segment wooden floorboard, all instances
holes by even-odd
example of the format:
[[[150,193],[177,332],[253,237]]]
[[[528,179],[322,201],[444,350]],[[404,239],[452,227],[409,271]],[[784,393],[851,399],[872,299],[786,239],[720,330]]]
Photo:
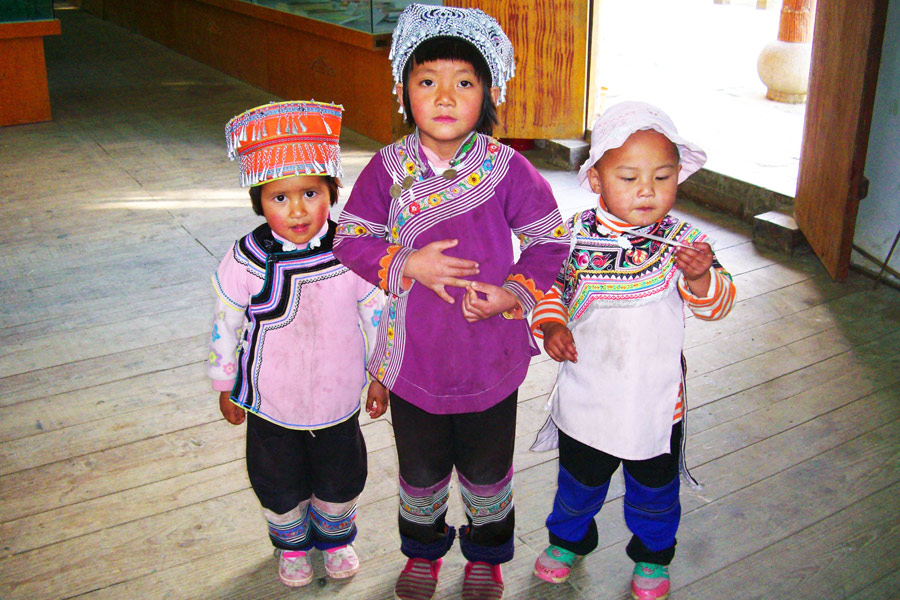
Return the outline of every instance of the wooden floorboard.
[[[729,597],[737,587],[744,598],[794,597],[799,589],[804,597],[818,596],[824,598],[849,597],[879,583],[884,572],[896,571],[900,565],[900,555],[896,552],[900,539],[900,517],[891,505],[900,489],[900,484],[895,483],[789,537],[684,588],[681,593],[694,597],[712,598]],[[860,562],[869,568],[859,569]],[[741,574],[735,582],[735,572]],[[896,597],[896,587],[890,597]]]
[[[900,569],[895,568],[892,572],[870,585],[849,597],[849,600],[894,600],[897,596],[897,590],[900,589]],[[855,561],[851,564],[857,565]]]
[[[59,10],[64,34],[45,41],[55,120],[0,131],[0,238],[4,248],[0,263],[0,484],[0,599],[211,599],[304,598],[390,599],[395,578],[403,563],[396,526],[397,468],[390,412],[376,422],[362,415],[370,469],[358,516],[361,571],[348,582],[329,581],[315,552],[316,580],[302,592],[280,585],[262,517],[245,472],[244,430],[223,421],[205,371],[213,295],[208,278],[235,239],[260,222],[237,183],[237,166],[226,160],[221,128],[232,115],[272,99],[270,95],[79,11]],[[688,365],[687,461],[703,488],[682,488],[683,519],[673,571],[673,598],[802,598],[896,599],[899,583],[900,502],[900,293],[852,274],[846,283],[833,283],[812,254],[790,256],[754,247],[749,224],[690,203],[675,208],[706,231],[739,290],[729,318],[713,323],[687,318],[685,349]],[[534,453],[528,449],[544,421],[558,365],[544,354],[535,357],[519,394],[515,449],[516,557],[504,569],[507,598],[534,600],[625,600],[632,567],[623,550],[630,536],[622,517],[623,480],[616,474],[598,522],[599,548],[579,562],[567,584],[540,583],[531,573],[535,558],[548,542],[544,521],[552,504],[557,473],[556,451]],[[345,200],[357,176],[379,145],[347,130],[342,135]],[[565,217],[593,203],[570,174],[542,167]],[[435,599],[459,598],[464,560],[456,548],[447,555]],[[457,525],[464,520],[454,479],[448,521]]]

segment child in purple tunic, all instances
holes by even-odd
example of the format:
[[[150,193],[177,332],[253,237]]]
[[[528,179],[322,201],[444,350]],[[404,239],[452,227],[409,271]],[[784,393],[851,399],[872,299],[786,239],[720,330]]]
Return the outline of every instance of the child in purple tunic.
[[[389,293],[368,371],[391,390],[392,417],[400,470],[399,529],[402,553],[409,558],[394,588],[397,599],[429,599],[435,591],[442,556],[451,548],[456,531],[445,523],[452,469],[456,468],[467,520],[459,532],[461,548],[467,560],[462,597],[501,597],[503,588],[500,565],[513,557],[512,465],[517,390],[537,349],[524,318],[550,286],[568,251],[568,238],[549,185],[524,158],[488,135],[496,121],[495,102],[501,100],[514,69],[512,45],[495,20],[479,10],[412,5],[403,12],[395,30],[391,55],[397,95],[417,131],[380,151],[362,171],[339,221],[334,252],[341,262]],[[521,255],[515,260],[510,233],[520,239]]]
[[[332,248],[336,224],[328,220],[330,206],[337,200],[340,159],[338,144],[342,107],[314,102],[283,102],[264,105],[236,116],[225,127],[230,156],[241,161],[242,184],[249,187],[253,209],[267,221],[236,242],[223,259],[212,281],[218,296],[210,350],[209,374],[219,397],[220,410],[227,421],[236,425],[247,422],[246,461],[250,482],[262,506],[271,539],[279,557],[279,579],[288,586],[304,586],[313,580],[313,570],[307,553],[314,548],[321,550],[327,575],[338,579],[352,576],[360,566],[354,549],[356,502],[367,477],[366,449],[358,421],[361,393],[366,384],[366,337],[373,342],[384,294],[336,260]],[[385,413],[388,393],[379,382],[370,383],[366,407],[373,418]]]

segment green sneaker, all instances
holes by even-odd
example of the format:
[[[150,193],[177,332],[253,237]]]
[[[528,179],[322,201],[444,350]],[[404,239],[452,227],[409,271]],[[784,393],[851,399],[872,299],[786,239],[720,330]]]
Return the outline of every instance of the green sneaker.
[[[572,566],[578,556],[574,553],[555,545],[550,544],[538,557],[534,566],[534,575],[543,580],[552,583],[561,583],[567,580],[570,574]]]
[[[670,578],[667,566],[643,562],[639,562],[635,566],[633,573],[631,588],[633,600],[665,600],[669,597],[670,585]]]

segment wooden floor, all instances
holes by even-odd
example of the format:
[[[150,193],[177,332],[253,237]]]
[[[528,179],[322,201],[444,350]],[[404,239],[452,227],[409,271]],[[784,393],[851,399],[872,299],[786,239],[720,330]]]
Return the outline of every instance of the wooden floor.
[[[0,299],[0,599],[235,598],[392,598],[392,584],[403,563],[396,531],[396,459],[389,419],[363,419],[371,470],[359,511],[361,572],[345,584],[325,579],[319,556],[314,556],[318,579],[301,591],[281,586],[259,507],[245,475],[242,428],[225,423],[204,372],[213,298],[208,278],[231,242],[258,222],[237,182],[236,165],[225,160],[223,125],[232,116],[273,97],[74,9],[61,11],[63,36],[46,40],[54,121],[0,130]],[[900,598],[900,293],[852,275],[845,285],[832,284],[814,257],[762,253],[751,244],[748,225],[685,204],[681,209],[716,239],[719,258],[734,275],[740,297],[730,317],[714,324],[688,320],[686,354],[689,367],[689,463],[705,488],[682,492],[684,514],[673,572],[674,599],[760,598]],[[555,363],[537,356],[520,394],[516,464],[517,556],[504,570],[508,599],[617,599],[626,598],[631,566],[623,551],[629,535],[622,519],[622,482],[616,478],[599,519],[600,548],[582,561],[564,585],[538,583],[530,567],[547,540],[542,522],[552,503],[556,471],[555,454],[528,452],[554,378]],[[346,131],[343,137],[347,189],[378,145]],[[567,215],[591,200],[575,188],[575,174],[544,169]],[[459,597],[463,562],[457,548],[448,555],[436,598]],[[453,493],[451,521],[462,522],[458,496]]]

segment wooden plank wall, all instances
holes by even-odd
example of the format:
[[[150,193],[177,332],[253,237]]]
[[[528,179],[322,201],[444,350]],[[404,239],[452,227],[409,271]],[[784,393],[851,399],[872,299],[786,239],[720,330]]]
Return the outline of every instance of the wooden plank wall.
[[[496,18],[512,41],[517,63],[515,77],[509,82],[507,102],[498,108],[500,126],[495,133],[501,137],[533,139],[582,138],[585,128],[588,25],[589,2],[574,0],[566,0],[536,3],[528,0],[449,0],[444,4],[468,8],[478,8]]]
[[[3,245],[0,274],[0,545],[0,598],[12,599],[230,598],[307,598],[388,599],[403,562],[396,532],[396,460],[389,418],[363,421],[371,469],[359,510],[361,572],[343,584],[327,580],[317,555],[315,582],[299,592],[280,585],[257,502],[247,482],[243,458],[243,429],[223,422],[204,370],[213,298],[208,278],[232,241],[258,223],[221,141],[226,119],[265,100],[268,94],[84,13],[60,10],[64,36],[47,44],[51,93],[57,106],[54,122],[4,129],[0,135],[0,234]],[[732,315],[717,323],[687,322],[689,462],[705,488],[682,491],[683,521],[673,571],[674,598],[895,598],[900,570],[900,445],[900,293],[851,275],[845,285],[833,282],[810,253],[791,257],[756,250],[745,223],[686,204],[679,208],[716,240],[717,255],[734,275],[740,295]],[[535,359],[520,395],[516,449],[516,558],[503,568],[508,599],[626,599],[631,566],[623,551],[629,535],[622,518],[622,481],[616,478],[599,518],[600,547],[580,563],[567,583],[553,587],[531,576],[532,562],[547,542],[543,522],[552,502],[556,473],[555,454],[527,451],[540,424],[557,365],[542,355]],[[345,129],[342,138],[347,188],[380,145]],[[542,169],[567,214],[594,201],[577,187],[573,173]],[[456,548],[448,555],[435,599],[459,598],[464,561]],[[450,521],[462,523],[459,498],[453,491]]]

